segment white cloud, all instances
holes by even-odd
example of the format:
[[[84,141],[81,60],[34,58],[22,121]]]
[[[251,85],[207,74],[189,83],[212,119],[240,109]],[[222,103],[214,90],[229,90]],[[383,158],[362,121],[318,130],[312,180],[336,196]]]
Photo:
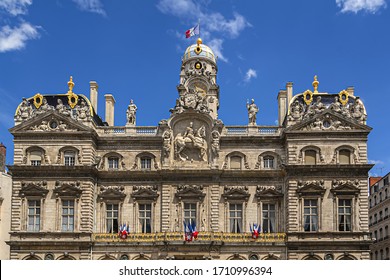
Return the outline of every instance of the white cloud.
[[[244,79],[245,82],[249,82],[252,78],[257,78],[257,74],[256,70],[255,70],[251,68],[249,69],[247,70],[249,71],[247,71],[245,76]]]
[[[234,13],[234,18],[229,20],[227,19],[221,14],[217,12],[211,12],[203,11],[201,5],[192,0],[160,0],[156,7],[163,13],[172,15],[178,17],[182,19],[188,19],[194,22],[200,21],[201,33],[203,28],[209,31],[221,32],[225,33],[235,39],[239,35],[242,30],[251,25],[245,18],[245,17],[237,13]]]
[[[202,1],[195,2],[194,0],[160,0],[157,7],[162,13],[175,16],[189,24],[195,25],[200,20],[200,30],[201,36],[204,40],[205,43],[211,47],[220,60],[227,62],[228,60],[222,53],[223,46],[222,48],[223,39],[215,38],[214,34],[219,33],[222,37],[237,38],[244,29],[252,25],[245,19],[245,17],[235,12],[232,19],[228,19],[219,12],[212,12],[202,8],[208,5]],[[181,36],[184,36],[184,32]],[[189,28],[193,26],[188,26]]]
[[[0,33],[0,52],[5,52],[14,50],[18,50],[24,48],[27,40],[38,38],[39,34],[37,30],[40,27],[34,26],[25,22],[18,27],[12,28],[8,25],[1,28]]]
[[[384,162],[380,160],[368,160],[368,163],[373,164],[384,164]]]
[[[207,44],[213,51],[216,56],[217,56],[218,60],[221,60],[225,62],[228,62],[228,59],[222,54],[223,46],[222,48],[223,40],[221,39],[211,39]]]
[[[79,8],[80,10],[90,12],[99,14],[103,16],[106,16],[106,13],[100,0],[73,0],[73,2],[75,2]]]
[[[12,15],[15,16],[22,14],[26,14],[28,6],[32,4],[32,0],[0,0],[0,9],[4,9],[5,10]]]
[[[381,8],[385,8],[386,4],[385,0],[336,0],[336,4],[340,7],[341,7],[341,12],[351,12],[356,13],[360,11],[366,11],[371,13],[375,13],[376,12]]]

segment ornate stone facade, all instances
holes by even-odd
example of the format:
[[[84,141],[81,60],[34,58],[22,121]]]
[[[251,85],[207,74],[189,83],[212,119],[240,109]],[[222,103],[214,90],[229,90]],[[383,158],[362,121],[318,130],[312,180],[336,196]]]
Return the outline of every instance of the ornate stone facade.
[[[168,119],[162,120],[154,127],[136,127],[135,116],[137,108],[131,100],[127,113],[127,124],[122,126],[109,125],[113,119],[114,98],[110,96],[106,100],[111,112],[104,123],[95,113],[97,89],[96,82],[91,83],[91,102],[83,95],[73,93],[73,81],[69,81],[69,91],[62,95],[36,95],[23,101],[16,110],[15,125],[10,131],[15,136],[14,163],[10,168],[13,173],[11,235],[9,243],[12,259],[305,259],[369,259],[370,240],[368,226],[367,174],[372,165],[367,164],[367,136],[372,129],[366,125],[366,112],[363,104],[350,88],[335,94],[319,92],[317,78],[313,83],[314,89],[292,96],[292,83],[287,83],[287,89],[279,93],[279,126],[257,126],[260,114],[254,100],[247,105],[249,124],[241,126],[226,126],[218,117],[220,91],[216,80],[217,70],[216,58],[209,47],[199,41],[187,48],[182,61],[177,99]],[[184,241],[183,221],[195,222],[199,231],[198,238],[190,244]],[[118,228],[122,223],[130,226],[130,233],[126,240],[118,238]],[[253,240],[249,228],[254,222],[261,225],[259,238]]]

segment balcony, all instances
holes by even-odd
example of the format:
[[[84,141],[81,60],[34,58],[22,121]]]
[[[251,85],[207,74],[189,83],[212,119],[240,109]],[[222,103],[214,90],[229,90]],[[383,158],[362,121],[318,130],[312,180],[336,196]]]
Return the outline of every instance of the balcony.
[[[286,233],[261,233],[257,239],[253,239],[250,233],[235,233],[213,232],[200,232],[195,242],[209,242],[240,243],[284,243],[286,239]],[[168,242],[184,242],[184,232],[161,232],[159,233],[130,233],[126,239],[119,238],[118,234],[104,233],[96,233],[92,235],[92,241],[95,242],[122,243],[145,243]]]

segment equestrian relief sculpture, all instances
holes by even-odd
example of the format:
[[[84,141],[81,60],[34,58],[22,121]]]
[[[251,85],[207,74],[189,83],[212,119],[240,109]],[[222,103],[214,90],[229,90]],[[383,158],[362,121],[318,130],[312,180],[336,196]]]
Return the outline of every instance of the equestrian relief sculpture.
[[[176,136],[174,140],[175,156],[178,159],[182,161],[195,160],[189,156],[187,150],[194,150],[192,149],[198,150],[198,156],[201,161],[207,161],[207,151],[206,130],[203,124],[196,132],[193,127],[193,122],[190,122],[188,127],[186,128],[184,133],[180,133]]]

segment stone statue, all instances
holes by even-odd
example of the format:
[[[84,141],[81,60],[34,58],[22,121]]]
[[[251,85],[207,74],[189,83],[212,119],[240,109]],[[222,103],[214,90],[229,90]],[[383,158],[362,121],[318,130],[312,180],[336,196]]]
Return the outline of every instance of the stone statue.
[[[319,118],[315,118],[317,119],[311,124],[311,129],[314,130],[322,130],[323,126],[322,122]]]
[[[215,158],[219,157],[220,145],[220,133],[218,131],[214,130],[212,133],[212,139],[211,146],[212,152]]]
[[[366,117],[365,119],[364,110],[362,105],[360,102],[359,97],[356,97],[354,103],[350,109],[350,113],[352,117],[353,117],[357,120],[361,122],[365,121]]]
[[[204,125],[199,128],[195,133],[193,126],[193,122],[190,122],[189,126],[186,128],[185,132],[176,136],[174,140],[175,154],[176,158],[182,161],[190,160],[190,158],[184,153],[184,149],[195,149],[199,150],[199,159],[202,161],[207,161],[207,150],[206,131]]]
[[[168,130],[164,132],[163,137],[163,155],[166,159],[167,158],[170,156],[171,146],[171,141],[172,135],[171,130]]]
[[[292,105],[290,109],[290,113],[289,120],[300,120],[302,118],[303,114],[303,106],[297,99]]]
[[[134,103],[132,99],[131,98],[129,106],[128,107],[126,114],[127,114],[127,124],[134,125],[136,124],[136,115],[137,107]]]
[[[325,105],[321,102],[321,96],[318,96],[315,103],[313,105],[314,112],[317,114],[322,112],[322,111],[326,109]]]
[[[90,112],[90,108],[89,107],[84,100],[81,100],[81,101],[80,105],[77,105],[76,109],[77,115],[77,119],[80,120],[84,121],[89,120],[91,116]]]
[[[23,100],[19,108],[19,109],[14,118],[15,118],[15,121],[24,120],[26,120],[32,117],[32,110],[31,106],[26,98],[23,98]]]
[[[42,104],[38,109],[33,112],[37,115],[38,115],[42,114],[50,110],[53,110],[54,108],[54,107],[49,105],[46,98],[43,98],[42,103]]]
[[[70,116],[70,110],[68,110],[68,109],[63,103],[61,99],[57,99],[57,104],[56,109],[59,113],[64,115],[66,116]]]
[[[334,112],[341,113],[342,109],[341,106],[343,105],[338,101],[338,97],[336,96],[335,95],[334,101],[329,107],[329,109],[333,110]]]
[[[254,103],[254,99],[251,99],[251,103],[247,102],[247,106],[249,122],[250,125],[256,125],[256,122],[257,114],[259,110],[258,106]]]

